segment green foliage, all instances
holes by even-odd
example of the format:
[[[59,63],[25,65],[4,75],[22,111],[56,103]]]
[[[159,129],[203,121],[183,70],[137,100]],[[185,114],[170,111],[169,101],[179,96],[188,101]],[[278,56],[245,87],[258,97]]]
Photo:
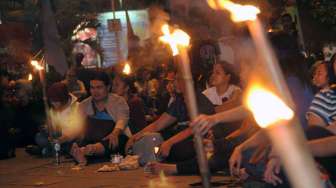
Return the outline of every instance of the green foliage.
[[[322,23],[330,27],[336,28],[336,1],[334,0],[302,0],[302,3],[310,8],[312,13],[314,17]]]

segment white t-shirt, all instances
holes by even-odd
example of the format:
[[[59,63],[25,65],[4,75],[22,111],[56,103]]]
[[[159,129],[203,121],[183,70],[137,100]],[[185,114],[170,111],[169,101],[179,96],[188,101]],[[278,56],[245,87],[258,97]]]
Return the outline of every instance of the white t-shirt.
[[[228,100],[232,98],[233,93],[237,91],[241,91],[241,90],[238,86],[230,84],[226,92],[220,96],[218,95],[216,87],[212,87],[207,89],[202,92],[211,102],[214,105],[221,105],[223,104],[223,100],[225,97],[227,101]]]

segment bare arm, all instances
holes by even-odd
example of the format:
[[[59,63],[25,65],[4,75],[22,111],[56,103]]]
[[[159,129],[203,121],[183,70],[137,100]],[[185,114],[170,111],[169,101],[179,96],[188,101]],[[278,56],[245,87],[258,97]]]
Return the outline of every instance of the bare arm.
[[[217,121],[217,123],[225,123],[237,121],[241,120],[245,118],[246,118],[249,113],[247,109],[243,106],[242,105],[237,107],[236,107],[232,109],[219,113],[213,115],[216,117]]]
[[[246,118],[248,119],[245,119],[242,123],[241,127],[230,134],[225,138],[230,139],[232,139],[238,137],[238,136],[246,134],[247,135],[252,133],[258,130],[259,129],[257,125],[255,125],[255,122],[251,120],[249,119],[251,118]]]
[[[238,121],[243,119],[247,117],[248,116],[249,112],[243,105],[237,107],[230,110],[215,114],[211,115],[206,115],[202,114],[195,118],[190,125],[193,127],[194,126],[200,126],[200,131],[201,129],[202,134],[206,134],[213,126],[219,123],[226,123]]]
[[[184,140],[190,136],[192,135],[192,130],[190,127],[182,131],[170,138],[165,142],[167,142],[171,145],[173,145],[180,142]]]
[[[134,136],[135,139],[137,140],[142,137],[143,134],[150,132],[157,132],[167,127],[172,124],[176,121],[176,118],[172,116],[167,113],[163,113],[157,120],[152,123],[136,134]]]
[[[266,135],[263,130],[260,130],[247,140],[235,148],[229,160],[230,171],[232,175],[239,174],[239,172],[242,160],[242,152],[250,148],[255,148],[259,145],[267,141],[267,139]]]
[[[333,137],[329,137],[320,139],[313,140],[308,143],[310,149],[312,153],[315,157],[324,157],[335,156],[336,154],[336,136],[331,136]]]
[[[307,121],[309,126],[326,126],[326,124],[321,117],[313,113],[307,113]]]
[[[161,130],[167,127],[172,124],[176,121],[176,118],[172,116],[167,113],[163,113],[158,119],[143,129],[139,132],[132,136],[128,141],[125,147],[125,151],[127,152],[129,148],[133,147],[132,146],[135,142],[143,137],[145,133],[154,132],[160,131]]]
[[[238,146],[241,151],[244,151],[251,148],[254,148],[268,141],[268,138],[263,130],[259,130],[259,131],[254,134],[254,135]]]
[[[232,98],[231,98],[227,101],[223,103],[223,104],[216,107],[215,108],[215,112],[217,113],[229,110],[241,105],[241,100],[242,94],[241,90],[236,90],[233,94]]]

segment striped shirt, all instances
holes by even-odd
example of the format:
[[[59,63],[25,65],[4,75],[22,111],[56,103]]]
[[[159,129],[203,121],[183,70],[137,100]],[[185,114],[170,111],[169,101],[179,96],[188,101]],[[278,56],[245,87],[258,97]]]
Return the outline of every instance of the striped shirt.
[[[336,91],[329,89],[324,89],[322,90],[314,96],[314,98],[311,104],[307,113],[311,113],[316,115],[322,118],[327,125],[329,125],[334,121],[336,120]]]

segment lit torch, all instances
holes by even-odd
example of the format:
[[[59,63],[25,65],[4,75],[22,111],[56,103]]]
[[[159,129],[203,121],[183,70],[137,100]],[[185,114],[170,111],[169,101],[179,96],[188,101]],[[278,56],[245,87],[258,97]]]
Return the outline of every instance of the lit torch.
[[[42,65],[36,60],[31,60],[31,65],[39,72],[39,76],[40,82],[42,86],[42,93],[44,106],[47,119],[46,123],[47,125],[48,131],[51,137],[52,131],[52,129],[50,124],[51,120],[50,122],[49,108],[48,101],[47,102],[46,88],[45,71],[43,71],[44,69],[45,61],[43,57],[41,61]]]
[[[28,75],[28,81],[32,81],[33,79],[33,77],[31,73]]]
[[[241,22],[246,21],[251,34],[256,46],[258,54],[261,58],[261,67],[265,69],[269,80],[275,87],[274,87],[281,98],[256,83],[252,83],[246,99],[247,106],[252,112],[257,123],[262,127],[267,129],[273,144],[277,152],[278,152],[293,186],[299,188],[303,187],[310,188],[321,187],[318,176],[318,173],[312,157],[309,153],[307,148],[303,147],[305,140],[302,133],[302,130],[298,132],[299,126],[289,126],[289,124],[297,123],[297,121],[292,121],[294,114],[292,110],[288,107],[286,103],[293,104],[291,98],[280,69],[275,55],[268,41],[266,40],[265,33],[260,22],[256,17],[260,12],[259,8],[249,5],[242,5],[236,4],[228,0],[208,0],[209,6],[215,9],[225,9],[230,11],[232,20],[236,22]]]
[[[198,114],[195,94],[194,90],[193,81],[190,68],[190,61],[187,53],[187,49],[189,46],[190,38],[188,34],[183,31],[179,29],[175,29],[172,33],[170,32],[169,25],[166,24],[161,27],[163,35],[159,39],[163,42],[169,44],[173,54],[173,56],[176,56],[180,62],[178,65],[181,73],[184,80],[185,87],[185,91],[183,92],[184,96],[187,106],[189,115],[192,121]],[[202,138],[199,127],[195,126],[193,132],[194,130],[194,142],[201,174],[202,178],[203,187],[208,188],[210,187],[210,175],[207,161],[203,145]]]
[[[36,70],[40,71],[44,69],[43,66],[40,65],[37,60],[31,60],[31,65],[33,65],[33,66]]]
[[[127,75],[131,74],[131,65],[130,67],[129,63],[125,63],[124,67],[122,72]]]

